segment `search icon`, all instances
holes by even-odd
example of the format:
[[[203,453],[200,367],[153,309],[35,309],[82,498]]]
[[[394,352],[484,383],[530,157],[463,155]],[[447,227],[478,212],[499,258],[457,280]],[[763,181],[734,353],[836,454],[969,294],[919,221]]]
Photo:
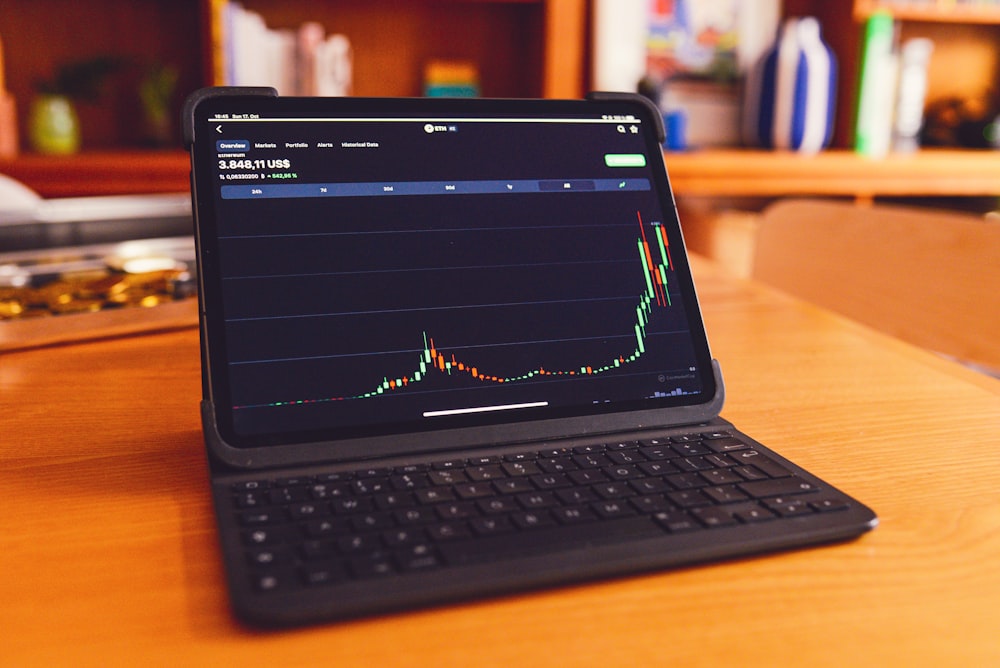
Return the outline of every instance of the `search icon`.
[[[617,131],[620,133],[624,134],[626,131],[624,126],[622,125],[618,125],[617,127]]]

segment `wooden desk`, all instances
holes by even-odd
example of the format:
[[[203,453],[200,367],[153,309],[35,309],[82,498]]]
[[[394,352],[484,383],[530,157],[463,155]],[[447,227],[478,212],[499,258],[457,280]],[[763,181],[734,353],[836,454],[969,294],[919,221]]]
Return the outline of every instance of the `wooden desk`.
[[[283,633],[247,632],[229,617],[214,530],[198,418],[199,374],[196,330],[9,353],[0,359],[0,472],[4,501],[1,515],[3,664],[13,666],[206,666],[211,665],[494,666],[1000,666],[1000,384],[763,288],[726,277],[702,260],[695,265],[709,332],[728,381],[727,417],[760,440],[871,505],[881,515],[881,526],[854,543]]]

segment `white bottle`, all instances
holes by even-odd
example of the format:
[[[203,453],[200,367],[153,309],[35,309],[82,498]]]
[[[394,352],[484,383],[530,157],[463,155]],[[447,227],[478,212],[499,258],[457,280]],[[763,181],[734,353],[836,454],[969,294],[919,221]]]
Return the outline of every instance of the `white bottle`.
[[[904,43],[901,50],[899,78],[893,128],[893,150],[900,152],[911,152],[917,149],[919,132],[922,126],[924,106],[927,88],[927,71],[933,47],[931,40],[924,38],[913,38]]]

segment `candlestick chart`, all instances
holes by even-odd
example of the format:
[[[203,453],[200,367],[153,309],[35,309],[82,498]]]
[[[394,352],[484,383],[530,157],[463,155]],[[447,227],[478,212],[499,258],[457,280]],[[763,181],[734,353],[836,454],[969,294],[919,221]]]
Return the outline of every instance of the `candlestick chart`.
[[[629,223],[623,215],[615,226],[590,224],[575,228],[562,226],[538,239],[553,239],[570,248],[573,238],[586,257],[578,262],[558,256],[557,249],[532,254],[530,240],[537,227],[520,232],[508,265],[502,250],[489,268],[454,263],[448,268],[470,284],[485,284],[486,275],[492,288],[476,287],[477,303],[453,306],[461,291],[452,277],[438,283],[430,279],[431,267],[410,268],[405,277],[416,286],[406,291],[420,295],[419,305],[390,297],[380,309],[365,309],[364,304],[341,306],[336,315],[342,337],[361,330],[377,352],[323,353],[319,348],[305,359],[277,360],[289,364],[288,373],[310,376],[301,387],[314,387],[314,393],[233,404],[235,410],[299,407],[412,395],[449,389],[505,388],[626,374],[647,355],[653,319],[675,308],[678,292],[672,281],[674,267],[668,235],[660,221],[645,222],[640,211],[633,212]],[[389,294],[403,291],[395,278],[383,279],[384,271],[337,276],[333,293]],[[463,243],[460,233],[448,243],[448,257],[472,255],[477,247],[500,247],[512,233],[509,228],[498,232],[477,231],[476,242]],[[416,345],[381,349],[375,343],[398,339],[404,317],[408,321],[427,320],[410,337]],[[324,394],[320,388],[332,380],[343,385],[346,379],[356,384],[354,390]],[[336,372],[313,371],[336,360]],[[394,373],[376,371],[378,364],[398,367]],[[608,251],[611,237],[620,242],[616,252]],[[263,317],[254,324],[259,328],[269,326]],[[379,322],[369,320],[378,310]]]

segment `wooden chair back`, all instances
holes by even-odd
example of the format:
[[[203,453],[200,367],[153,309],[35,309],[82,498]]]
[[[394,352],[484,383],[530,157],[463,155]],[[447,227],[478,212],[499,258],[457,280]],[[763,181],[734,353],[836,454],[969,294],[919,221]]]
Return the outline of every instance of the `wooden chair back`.
[[[784,200],[765,209],[760,223],[751,275],[756,279],[916,345],[995,370],[1000,370],[1000,223],[969,214],[885,205],[858,206],[850,203],[815,200]]]

